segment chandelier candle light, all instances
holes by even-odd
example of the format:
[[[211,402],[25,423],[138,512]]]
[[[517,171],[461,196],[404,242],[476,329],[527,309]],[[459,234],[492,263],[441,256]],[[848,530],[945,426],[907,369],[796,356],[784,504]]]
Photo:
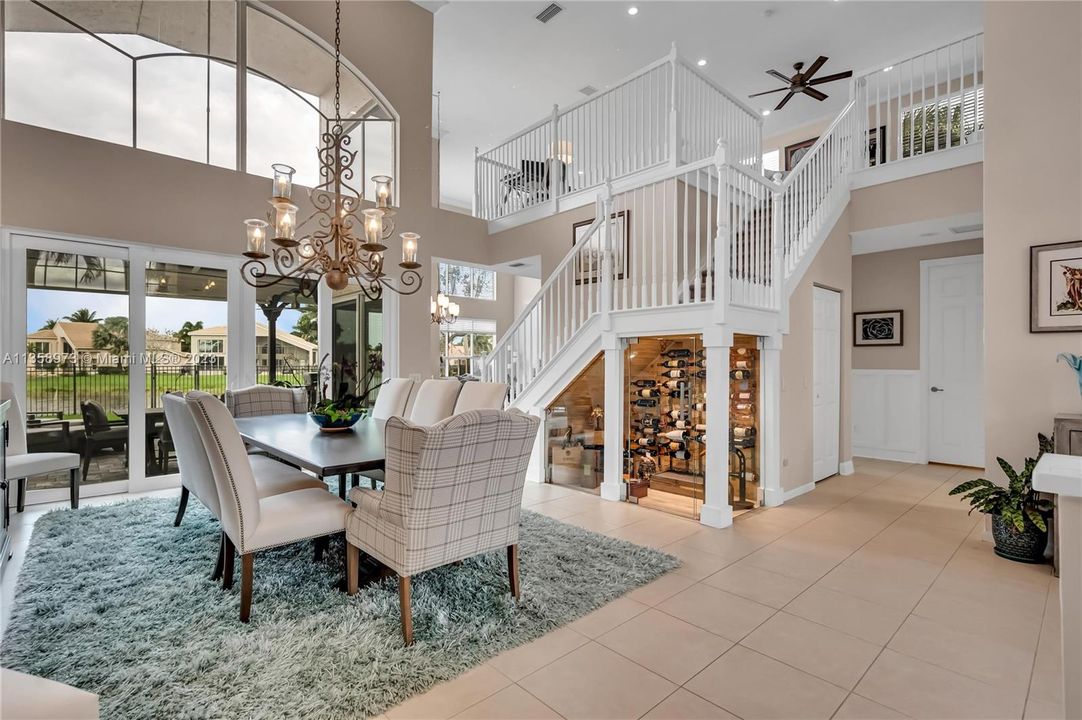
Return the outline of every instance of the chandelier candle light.
[[[395,210],[391,208],[393,179],[388,175],[376,175],[371,178],[375,191],[375,207],[360,209],[364,194],[351,185],[357,151],[349,149],[351,140],[342,123],[340,104],[341,57],[340,52],[341,1],[335,0],[335,88],[333,125],[321,135],[321,146],[318,150],[320,183],[307,193],[314,210],[303,222],[298,223],[298,206],[292,201],[294,168],[284,164],[273,164],[271,208],[267,220],[251,219],[245,221],[247,240],[242,276],[248,284],[258,288],[267,287],[286,280],[298,281],[299,293],[312,298],[321,277],[332,290],[343,290],[352,278],[369,300],[378,300],[386,288],[402,295],[416,294],[422,283],[418,253],[420,236],[412,232],[402,233],[401,271],[396,282],[384,270],[386,243],[394,232]],[[267,246],[268,235],[273,246]],[[268,258],[274,267],[268,269]]]
[[[455,322],[458,318],[460,310],[459,304],[451,301],[444,293],[440,292],[435,300],[431,300],[430,304],[432,323],[439,325],[449,325]]]

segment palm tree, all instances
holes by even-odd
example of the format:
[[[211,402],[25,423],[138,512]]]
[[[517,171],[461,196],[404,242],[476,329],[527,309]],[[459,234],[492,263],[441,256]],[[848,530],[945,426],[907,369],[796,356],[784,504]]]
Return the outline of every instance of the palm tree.
[[[100,321],[97,316],[96,311],[92,311],[87,308],[81,308],[70,314],[64,317],[64,320],[71,322],[91,323]]]
[[[180,342],[182,351],[187,352],[191,352],[191,341],[190,334],[194,331],[203,329],[204,325],[203,321],[197,321],[194,323],[190,321],[185,321],[181,328],[174,333],[174,338]]]
[[[93,348],[100,350],[106,350],[115,356],[118,367],[121,362],[121,356],[128,352],[128,318],[121,316],[114,316],[103,319],[94,331],[92,337]]]
[[[46,320],[40,330],[52,330],[55,326],[59,319],[50,319]]]
[[[317,308],[310,305],[305,307],[295,324],[292,331],[293,334],[309,342],[318,343],[318,331]]]

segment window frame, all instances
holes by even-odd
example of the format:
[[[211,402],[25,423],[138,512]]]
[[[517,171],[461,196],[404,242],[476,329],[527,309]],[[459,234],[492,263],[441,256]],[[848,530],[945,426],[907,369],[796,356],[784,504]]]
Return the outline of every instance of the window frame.
[[[444,260],[438,260],[437,273],[438,291],[446,296],[465,299],[493,302],[497,301],[497,275],[496,271],[484,267],[463,263]],[[472,292],[474,285],[472,278],[474,272],[483,272],[491,275],[492,297],[487,297],[479,295],[455,293],[449,292],[445,284],[444,267],[453,267],[464,268],[470,271],[466,281],[468,292]]]

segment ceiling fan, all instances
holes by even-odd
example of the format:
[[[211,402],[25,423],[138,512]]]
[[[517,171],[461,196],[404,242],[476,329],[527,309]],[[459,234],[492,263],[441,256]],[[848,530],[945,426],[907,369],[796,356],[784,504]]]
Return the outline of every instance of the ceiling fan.
[[[785,97],[780,101],[774,110],[781,110],[795,94],[802,93],[819,101],[827,99],[828,95],[814,88],[814,86],[851,77],[853,73],[851,70],[833,74],[814,79],[811,78],[829,59],[825,56],[819,56],[805,72],[803,62],[798,62],[793,65],[795,73],[792,77],[788,77],[776,70],[768,70],[766,73],[784,82],[788,86],[753,94],[748,97],[755,97],[777,92],[788,91]]]

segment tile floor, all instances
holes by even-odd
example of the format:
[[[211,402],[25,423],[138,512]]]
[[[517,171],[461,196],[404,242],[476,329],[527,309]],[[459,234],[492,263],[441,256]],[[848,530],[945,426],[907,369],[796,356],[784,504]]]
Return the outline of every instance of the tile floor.
[[[856,474],[822,481],[815,490],[780,507],[745,514],[727,530],[713,530],[688,520],[551,485],[527,485],[524,506],[584,528],[664,550],[682,558],[683,567],[569,625],[504,654],[387,712],[387,718],[864,718],[1061,718],[1058,586],[1048,566],[1028,566],[1001,560],[983,538],[984,525],[946,491],[976,471],[857,459]],[[46,508],[34,507],[16,518],[13,528],[15,558],[3,577],[0,622],[4,623],[31,526]]]

